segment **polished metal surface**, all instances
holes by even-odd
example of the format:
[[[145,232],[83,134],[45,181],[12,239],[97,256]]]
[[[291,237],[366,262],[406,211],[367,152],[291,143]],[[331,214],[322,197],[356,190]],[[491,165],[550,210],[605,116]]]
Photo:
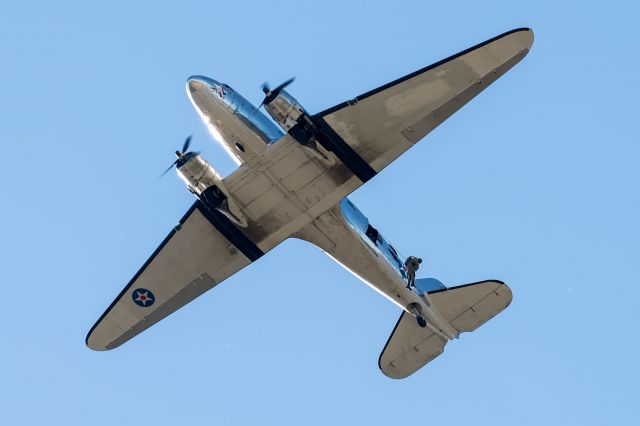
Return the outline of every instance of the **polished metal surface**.
[[[304,109],[296,99],[284,90],[281,90],[277,97],[272,101],[265,104],[265,109],[278,124],[287,132],[298,123],[301,116],[305,113]]]
[[[190,158],[181,166],[177,170],[178,175],[188,187],[190,191],[196,194],[199,194],[207,188],[218,183],[222,180],[220,176],[212,166],[205,160],[201,156],[192,154]]]
[[[357,233],[360,238],[376,251],[384,256],[383,258],[389,265],[403,280],[406,279],[406,273],[403,268],[404,264],[404,259],[402,259],[397,251],[376,229],[371,226],[367,217],[346,197],[340,203],[340,210],[345,220]]]
[[[209,188],[216,186],[225,198],[224,205],[219,205],[213,206],[242,228],[247,226],[247,221],[245,216],[237,204],[234,198],[226,187],[224,181],[214,168],[205,160],[197,154],[190,153],[190,157],[177,169],[177,173],[186,185],[190,192],[194,193],[197,197],[203,201],[203,192]]]
[[[283,133],[274,123],[247,100],[229,86],[205,76],[192,76],[187,81],[187,93],[196,110],[214,137],[218,141],[237,164],[244,163],[256,155],[262,153],[268,146],[282,137]]]

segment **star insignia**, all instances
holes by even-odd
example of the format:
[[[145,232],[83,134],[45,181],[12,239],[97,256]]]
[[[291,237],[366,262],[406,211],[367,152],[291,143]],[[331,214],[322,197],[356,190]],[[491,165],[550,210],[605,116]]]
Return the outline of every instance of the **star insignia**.
[[[154,303],[154,298],[152,294],[149,290],[141,289],[139,289],[134,292],[134,296],[133,299],[136,303],[137,304],[144,307],[149,306]]]

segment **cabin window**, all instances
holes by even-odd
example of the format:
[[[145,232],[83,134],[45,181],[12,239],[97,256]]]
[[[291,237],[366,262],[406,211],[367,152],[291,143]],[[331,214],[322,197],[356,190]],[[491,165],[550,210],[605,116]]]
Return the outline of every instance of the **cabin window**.
[[[397,252],[394,247],[389,244],[389,251],[392,256],[398,263],[402,265],[402,262],[401,262],[397,253]]]
[[[379,231],[370,225],[368,225],[365,233],[375,244],[379,237]]]

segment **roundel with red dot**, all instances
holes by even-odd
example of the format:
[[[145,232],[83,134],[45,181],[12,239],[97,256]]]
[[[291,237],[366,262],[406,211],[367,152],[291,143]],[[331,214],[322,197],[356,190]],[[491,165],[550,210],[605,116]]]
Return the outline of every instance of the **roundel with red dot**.
[[[132,298],[135,304],[142,307],[149,307],[155,303],[155,297],[151,291],[143,288],[138,288],[132,292]]]

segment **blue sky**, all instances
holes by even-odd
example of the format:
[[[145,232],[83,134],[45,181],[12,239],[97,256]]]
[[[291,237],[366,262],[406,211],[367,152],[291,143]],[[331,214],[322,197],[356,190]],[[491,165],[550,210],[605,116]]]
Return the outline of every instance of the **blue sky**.
[[[319,2],[184,2],[168,6],[153,2],[3,2],[0,6],[0,136],[3,148],[0,256],[2,295],[0,299],[0,424],[279,424],[387,424],[574,425],[631,424],[637,416],[639,298],[637,264],[640,208],[639,181],[637,6],[632,2],[488,2],[325,1]],[[227,83],[257,105],[261,99],[260,83],[298,77],[289,91],[314,113],[508,30],[525,26],[534,28],[536,39],[531,53],[511,71],[350,198],[403,254],[418,254],[426,260],[423,276],[434,276],[451,285],[492,278],[509,282],[515,297],[510,308],[477,331],[449,344],[444,354],[408,380],[392,381],[379,372],[376,359],[401,312],[314,248],[300,241],[287,241],[253,265],[124,346],[107,353],[92,352],[83,345],[86,332],[193,201],[172,174],[156,181],[188,134],[194,133],[194,145],[224,176],[233,170],[234,164],[209,135],[187,99],[184,86],[187,76],[200,73]]]

